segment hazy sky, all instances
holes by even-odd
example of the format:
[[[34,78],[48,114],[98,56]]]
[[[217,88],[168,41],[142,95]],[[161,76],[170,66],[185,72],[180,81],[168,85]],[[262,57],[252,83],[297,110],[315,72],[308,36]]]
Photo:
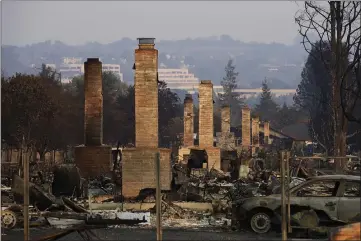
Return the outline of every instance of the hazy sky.
[[[135,38],[140,37],[154,37],[158,39],[179,39],[201,37],[226,34],[243,41],[274,42],[291,43],[297,35],[297,27],[294,21],[294,16],[299,7],[294,1],[272,1],[268,2],[258,1],[232,1],[228,2],[222,1],[147,1],[143,2],[139,1],[63,1],[1,1],[2,44],[17,45],[23,45],[48,40],[59,40],[71,44],[81,44],[86,42],[95,41],[102,43],[109,43],[125,37]]]

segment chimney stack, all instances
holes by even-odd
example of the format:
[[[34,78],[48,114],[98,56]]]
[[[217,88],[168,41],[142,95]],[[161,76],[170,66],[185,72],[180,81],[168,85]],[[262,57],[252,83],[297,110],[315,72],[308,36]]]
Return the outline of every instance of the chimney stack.
[[[264,144],[267,144],[265,145],[269,144],[270,127],[270,125],[269,121],[265,121],[264,124]]]
[[[84,65],[85,72],[84,77],[84,93],[85,99],[84,122],[84,132],[85,146],[101,146],[103,139],[103,106],[102,83],[102,64],[98,58],[88,58]]]
[[[250,110],[247,106],[243,106],[245,107],[242,107],[242,142],[242,146],[247,147],[249,147],[251,143],[250,140],[251,133],[250,128],[251,130],[250,125],[251,120],[250,117]]]
[[[213,83],[209,80],[202,80],[199,86],[199,146],[202,148],[213,147],[214,138],[213,113]]]
[[[138,45],[139,49],[154,49],[155,43],[155,38],[139,38],[137,39],[138,41]]]
[[[194,121],[193,102],[192,96],[191,94],[187,94],[184,100],[184,126],[183,145],[185,147],[189,147],[194,145],[193,135],[194,133]]]
[[[224,133],[229,133],[230,131],[230,106],[226,105],[224,106],[222,106],[221,113],[221,132]]]
[[[252,118],[252,145],[255,147],[259,147],[259,117],[256,117]]]
[[[84,147],[83,145],[75,147],[74,154],[74,160],[77,167],[78,167],[82,177],[89,178],[99,177],[100,175],[110,173],[112,166],[111,155],[111,146],[103,145],[103,106],[102,83],[102,64],[98,58],[88,58],[84,65],[85,74],[84,75]]]
[[[139,48],[135,50],[135,83],[134,81],[135,89],[135,117],[136,143],[136,147],[151,147],[158,148],[158,84],[157,80],[158,64],[158,51],[154,47],[154,38],[138,38],[139,44]]]

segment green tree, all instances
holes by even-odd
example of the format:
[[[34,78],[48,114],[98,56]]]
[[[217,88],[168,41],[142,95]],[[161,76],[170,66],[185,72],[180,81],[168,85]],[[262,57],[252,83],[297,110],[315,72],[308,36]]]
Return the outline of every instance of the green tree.
[[[361,80],[359,77],[361,56],[360,20],[361,12],[361,3],[352,1],[328,1],[327,4],[320,4],[313,1],[306,1],[304,4],[304,11],[298,11],[299,15],[295,19],[299,26],[299,32],[303,39],[302,41],[306,51],[311,54],[321,62],[331,77],[331,101],[333,128],[333,155],[338,156],[346,156],[348,125],[349,121],[361,123],[361,116],[357,110],[360,106],[361,100],[360,92]],[[339,159],[336,163],[336,171],[341,171],[344,167],[345,162]],[[329,52],[330,58],[323,58],[322,54],[325,52],[325,48]],[[317,41],[310,41],[310,34],[316,35]],[[353,75],[359,76],[353,79]]]
[[[324,43],[317,43],[314,48],[312,48],[301,74],[301,81],[298,87],[294,100],[296,105],[306,113],[309,115],[309,131],[314,140],[318,142],[328,154],[333,154],[335,142],[334,136],[335,128],[335,118],[332,103],[333,96],[332,93],[332,78],[331,74],[324,65],[323,61],[331,61],[331,52],[329,49],[328,44]],[[319,49],[321,45],[322,49]]]
[[[273,99],[272,94],[269,87],[268,86],[267,79],[265,79],[262,83],[262,93],[260,99],[260,103],[256,105],[255,112],[258,116],[259,115],[261,120],[266,121],[270,121],[271,124],[275,124],[275,117],[277,113],[278,109],[278,106]]]
[[[221,82],[221,84],[223,88],[224,93],[223,97],[226,99],[224,100],[229,102],[233,97],[233,92],[237,87],[237,78],[239,74],[239,73],[235,71],[235,65],[233,65],[233,60],[231,59],[229,59],[227,64],[225,67],[226,76],[225,76]]]
[[[121,132],[117,133],[119,142],[122,146],[126,146],[128,144],[135,144],[135,93],[134,86],[128,86],[127,88],[121,89],[118,94],[117,99],[117,110],[120,116],[120,120],[119,123],[122,127]]]
[[[307,116],[301,111],[294,106],[288,106],[285,102],[282,106],[278,111],[276,115],[275,120],[273,124],[273,127],[280,130],[286,126],[297,123],[297,122],[307,120]]]
[[[182,107],[178,95],[170,90],[165,82],[161,81],[158,84],[158,100],[159,120],[158,118],[159,126],[159,145],[167,148],[171,140],[171,136],[170,125],[172,119],[176,117],[180,117],[183,115],[182,111]]]
[[[3,84],[2,89],[2,122],[3,138],[8,144],[17,148],[21,147],[24,139],[24,143],[27,148],[36,149],[39,153],[42,160],[44,159],[46,152],[56,149],[62,149],[71,142],[66,134],[72,131],[66,128],[70,126],[67,118],[72,111],[70,99],[66,96],[60,83],[44,75],[27,75],[17,74],[6,80],[2,80]]]
[[[223,86],[223,92],[225,93],[217,95],[220,97],[221,105],[228,105],[230,106],[231,114],[231,126],[235,126],[239,125],[240,119],[240,110],[243,103],[243,99],[240,96],[240,95],[234,92],[237,88],[237,82],[238,82],[237,78],[239,74],[239,73],[235,71],[235,65],[233,65],[233,60],[229,59],[227,64],[225,67],[225,76],[221,82],[222,88]]]

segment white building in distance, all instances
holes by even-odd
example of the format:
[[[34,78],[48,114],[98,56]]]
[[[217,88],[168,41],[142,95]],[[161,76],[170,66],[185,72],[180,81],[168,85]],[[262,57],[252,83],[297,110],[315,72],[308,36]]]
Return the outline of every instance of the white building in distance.
[[[171,69],[161,68],[159,69],[158,70],[158,77],[159,81],[164,81],[170,89],[175,88],[179,86],[185,86],[189,88],[193,88],[193,86],[197,86],[198,88],[199,80],[194,74],[190,73],[189,73],[188,69],[184,68],[180,69]]]
[[[60,72],[61,74],[61,78],[63,83],[69,83],[74,77],[79,76],[84,74],[84,64],[80,62],[83,59],[79,58],[71,58],[65,57],[67,58],[63,58],[63,62],[61,65],[57,66],[54,64],[46,64],[46,66],[56,70]],[[120,71],[120,65],[114,64],[102,64],[102,70],[103,72],[108,71],[113,73],[119,77],[121,82],[123,82],[123,75]]]

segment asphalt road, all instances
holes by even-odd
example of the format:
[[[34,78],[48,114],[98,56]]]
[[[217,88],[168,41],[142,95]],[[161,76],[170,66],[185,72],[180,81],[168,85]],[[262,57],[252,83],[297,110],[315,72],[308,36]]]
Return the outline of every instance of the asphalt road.
[[[239,240],[281,240],[281,235],[274,233],[269,233],[266,235],[258,235],[250,232],[242,231],[218,231],[206,229],[199,230],[165,229],[163,232],[163,240]],[[97,229],[92,231],[102,240],[156,240],[156,229],[124,228],[108,228],[106,229]],[[30,234],[30,240],[36,240],[41,237],[50,235],[62,230],[49,229],[31,229]],[[18,241],[23,240],[23,231],[19,229],[20,230],[14,230],[6,231],[4,236],[3,234],[0,240],[7,241]],[[76,233],[72,233],[58,240],[84,240]]]

